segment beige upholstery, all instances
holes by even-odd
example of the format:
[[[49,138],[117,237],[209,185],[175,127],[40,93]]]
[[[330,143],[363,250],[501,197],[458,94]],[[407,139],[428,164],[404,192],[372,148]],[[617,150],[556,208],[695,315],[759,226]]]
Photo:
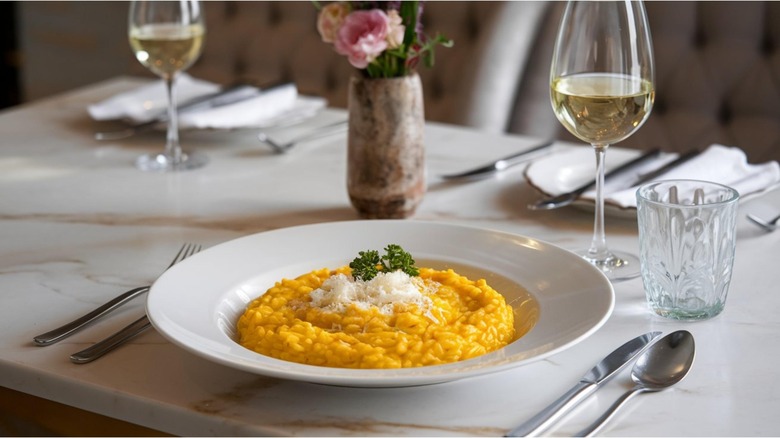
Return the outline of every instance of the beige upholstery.
[[[620,145],[641,148],[657,146],[673,152],[718,142],[746,149],[752,162],[780,159],[780,38],[780,3],[731,1],[705,2],[651,1],[646,3],[655,47],[657,90],[656,104],[646,125]],[[555,119],[549,104],[548,75],[553,42],[565,2],[525,1],[426,1],[423,21],[427,33],[441,32],[455,41],[455,48],[437,48],[434,69],[419,68],[424,87],[426,119],[462,124],[493,132],[509,132],[574,140]],[[190,74],[224,84],[245,76],[264,83],[284,79],[295,81],[302,93],[325,96],[333,106],[346,106],[348,79],[354,71],[345,59],[320,40],[316,30],[316,10],[310,1],[205,1],[208,33],[203,56],[190,70]],[[27,98],[37,98],[64,88],[93,83],[99,75],[133,74],[151,76],[131,55],[126,38],[127,2],[19,2],[24,60],[22,75]],[[91,61],[95,68],[84,68]]]
[[[316,31],[316,10],[311,2],[206,2],[208,34],[203,56],[190,71],[193,75],[224,83],[239,77],[249,77],[262,83],[283,79],[295,81],[301,92],[325,96],[333,106],[346,107],[348,78],[355,71],[343,56],[336,54],[330,45],[323,43]],[[426,118],[435,121],[456,122],[464,119],[462,112],[472,89],[476,68],[485,66],[480,61],[484,47],[493,47],[494,21],[503,18],[499,13],[506,5],[500,2],[448,2],[426,2],[423,17],[425,31],[431,36],[438,32],[455,40],[455,48],[437,47],[435,68],[419,67],[423,83],[426,102]],[[505,116],[512,104],[508,99],[502,112]],[[510,67],[521,66],[525,60],[519,59]],[[502,60],[492,54],[497,63]],[[516,84],[516,78],[511,78],[512,85]]]
[[[220,83],[229,83],[241,77],[264,83],[282,80],[294,80],[301,92],[326,97],[333,106],[346,107],[348,79],[354,71],[345,58],[335,53],[331,46],[322,42],[316,30],[316,9],[311,1],[205,1],[207,35],[203,55],[189,71],[192,75]],[[517,76],[506,73],[521,70],[525,62],[523,50],[513,51],[513,46],[521,47],[531,41],[534,18],[543,11],[544,3],[509,2],[514,16],[507,16],[503,11],[508,4],[497,2],[430,1],[425,4],[423,19],[426,32],[432,35],[439,32],[455,41],[455,48],[438,48],[434,69],[420,68],[426,100],[426,119],[456,123],[470,118],[464,115],[472,106],[474,78],[481,75],[480,86],[488,88],[504,100],[500,106],[492,105],[492,112],[506,118],[512,105],[512,93],[501,93],[496,86],[500,83],[510,86],[517,85]],[[21,71],[23,94],[27,101],[123,74],[152,77],[133,57],[127,41],[127,2],[18,2],[20,41],[23,58]],[[501,68],[486,70],[483,57]],[[493,42],[504,40],[493,36],[501,33],[511,38],[496,46]],[[521,24],[518,32],[508,32],[516,24]]]
[[[620,146],[643,148],[658,146],[673,152],[720,143],[739,146],[748,151],[752,162],[780,158],[780,55],[774,48],[780,46],[780,2],[655,2],[646,3],[653,37],[657,71],[657,100],[648,123]],[[421,68],[426,98],[426,116],[431,120],[459,123],[494,132],[511,132],[575,140],[557,123],[550,108],[548,90],[550,55],[564,2],[427,2],[423,17],[427,33],[439,31],[455,40],[454,49],[439,48],[434,69]],[[211,42],[193,73],[224,82],[235,76],[247,75],[268,81],[284,77],[296,81],[302,92],[323,95],[335,106],[345,106],[347,80],[353,71],[344,58],[334,53],[313,31],[317,13],[308,2],[207,2]]]
[[[640,130],[620,145],[641,148],[659,146],[667,150],[680,151],[695,147],[702,148],[716,142],[745,148],[751,162],[780,160],[780,51],[780,2],[660,2],[652,1],[646,3],[653,39],[656,64],[656,102],[649,120]],[[549,79],[549,65],[555,33],[565,3],[554,3],[548,11],[528,64],[508,130],[536,135],[574,139],[555,120],[549,109],[547,86]]]

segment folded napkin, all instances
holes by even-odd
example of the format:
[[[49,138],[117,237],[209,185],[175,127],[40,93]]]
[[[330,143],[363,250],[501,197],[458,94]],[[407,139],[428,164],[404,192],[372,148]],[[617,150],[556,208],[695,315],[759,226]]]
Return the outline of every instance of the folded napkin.
[[[139,123],[146,122],[165,114],[168,102],[167,93],[164,82],[160,80],[111,97],[103,101],[88,106],[88,112],[92,118],[99,121],[123,119],[133,123]],[[185,102],[194,98],[219,91],[220,85],[196,79],[186,74],[181,74],[176,80],[176,93],[178,102]]]
[[[285,123],[293,123],[312,116],[327,105],[326,99],[316,97],[300,96],[294,83],[260,90],[253,97],[226,105],[188,110],[184,109],[179,112],[179,125],[180,129],[195,128],[227,129],[240,128],[264,128]],[[124,119],[131,123],[141,123],[155,119],[166,113],[167,99],[164,83],[159,81],[112,97],[101,102],[88,106],[88,112],[94,120],[107,120]],[[176,81],[177,102],[181,103],[219,91],[219,85],[182,74]]]
[[[745,152],[738,148],[715,144],[710,146],[697,156],[659,176],[657,180],[680,179],[689,179],[702,180],[719,183],[733,188],[739,192],[742,197],[765,190],[780,184],[780,163],[774,161],[758,164],[748,164]],[[633,175],[624,175],[619,179],[617,175],[604,186],[605,202],[624,208],[636,208],[636,186],[626,189],[626,178],[635,178],[658,168],[677,157],[676,154],[668,154],[663,157],[652,161],[636,169]],[[595,191],[591,190],[583,194],[583,198],[595,199]]]

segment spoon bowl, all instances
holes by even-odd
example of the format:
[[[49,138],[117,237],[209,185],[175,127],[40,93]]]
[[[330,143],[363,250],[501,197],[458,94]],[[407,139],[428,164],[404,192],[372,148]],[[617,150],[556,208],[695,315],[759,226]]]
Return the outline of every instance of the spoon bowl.
[[[592,424],[574,436],[590,436],[598,432],[615,414],[620,407],[632,397],[643,392],[654,392],[663,390],[681,381],[687,374],[691,368],[695,357],[695,343],[692,334],[684,329],[667,335],[649,347],[637,360],[631,372],[631,378],[635,385],[612,405],[607,411]]]

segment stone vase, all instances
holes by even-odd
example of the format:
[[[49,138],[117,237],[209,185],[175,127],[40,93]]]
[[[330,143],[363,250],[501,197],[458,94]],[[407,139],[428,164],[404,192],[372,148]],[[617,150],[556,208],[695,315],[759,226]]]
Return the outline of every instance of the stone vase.
[[[424,110],[422,86],[419,76],[414,74],[405,77],[373,79],[355,75],[351,78],[348,99],[349,121],[348,145],[347,182],[349,196],[352,204],[364,219],[397,219],[411,216],[423,199],[426,189],[424,154]]]

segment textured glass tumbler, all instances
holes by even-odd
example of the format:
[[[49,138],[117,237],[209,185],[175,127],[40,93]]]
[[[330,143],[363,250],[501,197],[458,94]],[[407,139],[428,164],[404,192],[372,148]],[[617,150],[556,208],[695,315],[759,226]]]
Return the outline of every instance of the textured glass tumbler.
[[[681,320],[704,320],[718,315],[724,308],[731,276],[735,251],[735,228],[739,194],[733,188],[710,182],[691,180],[670,180],[646,184],[637,190],[637,205],[640,251],[640,269],[648,304],[655,313],[664,317]]]

